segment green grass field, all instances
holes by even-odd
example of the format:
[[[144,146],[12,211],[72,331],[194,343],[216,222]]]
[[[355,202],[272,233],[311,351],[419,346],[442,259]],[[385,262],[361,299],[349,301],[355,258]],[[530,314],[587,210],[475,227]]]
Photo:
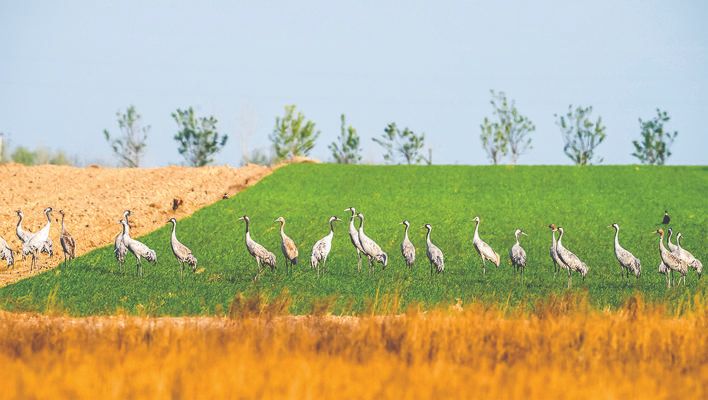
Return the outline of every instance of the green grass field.
[[[327,311],[338,314],[398,313],[415,304],[424,309],[462,302],[533,309],[536,302],[567,291],[567,274],[553,276],[550,256],[551,232],[545,228],[550,222],[565,228],[564,245],[586,262],[590,269],[585,282],[575,273],[571,291],[585,294],[592,307],[613,309],[639,290],[648,301],[665,302],[671,307],[691,303],[696,295],[704,296],[708,279],[699,281],[695,271],[689,271],[687,286],[667,290],[664,276],[657,273],[659,259],[657,228],[665,209],[669,210],[674,230],[684,235],[683,246],[706,263],[708,167],[587,166],[352,166],[321,164],[295,164],[279,169],[248,190],[204,208],[177,223],[177,237],[193,251],[204,271],[198,274],[187,271],[183,282],[169,244],[171,224],[138,239],[158,252],[158,266],[146,263],[144,279],[135,277],[135,258],[129,253],[126,272],[119,273],[112,245],[77,258],[68,269],[62,266],[0,289],[0,308],[16,311],[65,312],[75,316],[122,313],[145,315],[209,315],[225,313],[240,295],[280,304],[293,314]],[[356,253],[347,232],[350,205],[366,215],[365,230],[390,256],[389,266],[382,272],[379,264],[371,277],[365,263],[361,273],[356,270]],[[622,284],[619,265],[613,253],[614,229],[605,227],[615,222],[621,226],[620,243],[642,261],[643,274],[638,283]],[[279,270],[274,273],[267,270],[255,284],[256,264],[245,248],[243,214],[250,217],[252,238],[277,255]],[[329,232],[328,219],[333,214],[345,221],[335,223],[335,235],[324,278],[318,279],[309,264],[312,245]],[[515,241],[513,234],[517,227],[529,234],[520,240],[529,257],[525,280],[514,279],[507,253]],[[498,269],[488,262],[486,276],[482,276],[482,262],[473,247],[474,216],[481,217],[480,236],[500,254],[502,261]],[[432,240],[445,254],[446,274],[431,278],[425,248],[424,223],[432,224]],[[281,253],[278,216],[286,218],[285,230],[300,249],[300,262],[288,276]],[[416,247],[416,264],[411,270],[404,266],[400,251],[404,218],[411,222],[410,238]]]

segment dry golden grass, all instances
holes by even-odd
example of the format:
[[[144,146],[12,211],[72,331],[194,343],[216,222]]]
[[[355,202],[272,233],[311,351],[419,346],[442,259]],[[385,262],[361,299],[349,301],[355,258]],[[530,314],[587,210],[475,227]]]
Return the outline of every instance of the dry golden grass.
[[[662,306],[647,305],[633,297],[621,311],[611,313],[587,310],[582,299],[553,298],[538,306],[536,315],[516,315],[479,305],[466,306],[462,311],[447,310],[422,314],[411,308],[405,315],[380,317],[280,316],[280,305],[262,305],[257,298],[237,301],[225,317],[169,318],[111,317],[74,319],[66,317],[0,313],[0,364],[3,368],[2,398],[442,398],[706,398],[708,382],[707,308],[699,304],[680,318],[667,317]]]

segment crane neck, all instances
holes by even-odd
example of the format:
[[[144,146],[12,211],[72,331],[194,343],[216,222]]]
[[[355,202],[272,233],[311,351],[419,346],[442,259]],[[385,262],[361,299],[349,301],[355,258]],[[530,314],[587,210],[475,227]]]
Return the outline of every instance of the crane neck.
[[[426,237],[426,241],[428,244],[432,244],[430,239],[431,229],[428,228],[427,230]]]
[[[555,236],[555,232],[557,231],[553,230],[552,231],[552,244],[554,248],[556,247],[557,243],[556,237]]]
[[[664,235],[664,233],[660,233],[660,242],[659,240],[660,248],[660,252],[662,253],[666,253],[667,251],[667,250],[663,243]]]
[[[172,230],[172,237],[176,237],[176,223],[171,221],[173,225]]]
[[[281,222],[281,226],[280,231],[282,237],[284,234],[284,229],[285,221],[283,220],[281,221],[279,222]]]
[[[405,225],[404,237],[407,239],[408,239],[408,234],[409,226],[407,225]]]
[[[47,218],[48,222],[49,225],[51,223],[51,219],[50,215],[49,215],[51,211],[46,209],[45,214]]]
[[[519,238],[519,232],[517,232],[515,233],[516,239],[516,244],[519,245],[520,245]]]
[[[21,226],[21,224],[23,220],[23,214],[21,213],[18,214],[19,219],[17,225],[18,228],[22,227]]]
[[[614,238],[615,243],[615,247],[619,247],[618,235],[619,233],[619,228],[614,228],[616,229],[615,240]]]
[[[561,242],[563,234],[563,231],[560,231],[560,236],[559,234],[558,242],[557,242],[559,246],[562,246],[562,242]]]
[[[476,224],[474,235],[474,239],[479,239],[478,230],[480,222],[475,220]]]
[[[121,223],[123,227],[123,236],[126,237],[130,237],[129,234],[129,225],[125,221]]]
[[[334,219],[331,219],[330,222],[330,235],[333,235],[334,228],[333,226],[333,222],[337,220]]]

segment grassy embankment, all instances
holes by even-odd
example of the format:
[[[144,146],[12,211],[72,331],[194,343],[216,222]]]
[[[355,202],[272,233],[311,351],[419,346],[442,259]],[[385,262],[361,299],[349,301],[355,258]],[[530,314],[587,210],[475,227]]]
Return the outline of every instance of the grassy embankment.
[[[615,309],[638,291],[648,303],[664,303],[672,314],[680,314],[691,308],[695,295],[705,296],[707,283],[690,270],[686,286],[667,290],[664,277],[658,274],[658,235],[651,234],[668,208],[674,229],[684,234],[683,246],[706,263],[708,173],[705,167],[651,167],[617,166],[566,167],[550,166],[354,166],[295,164],[280,169],[242,193],[202,209],[177,224],[178,238],[195,252],[202,273],[187,273],[183,282],[169,246],[170,224],[139,239],[158,252],[158,265],[145,264],[145,278],[135,278],[134,258],[129,254],[126,273],[119,273],[111,246],[91,252],[72,263],[0,289],[0,308],[13,311],[61,312],[76,316],[112,314],[163,315],[225,315],[238,297],[258,295],[268,302],[282,303],[283,313],[300,314],[323,311],[348,315],[397,314],[412,306],[424,309],[474,303],[505,310],[510,308],[533,312],[539,302],[566,291],[567,275],[553,276],[549,252],[551,233],[545,226],[552,222],[565,228],[564,244],[591,267],[586,282],[574,275],[572,293],[585,293],[592,309]],[[347,233],[350,205],[366,215],[365,231],[390,254],[390,266],[383,272],[378,264],[374,276],[356,270],[356,254]],[[247,213],[251,219],[251,237],[276,254],[280,269],[276,272],[265,271],[259,282],[252,283],[257,268],[244,243],[245,224],[237,218]],[[613,250],[614,229],[605,227],[616,221],[621,226],[620,243],[642,260],[643,278],[623,284]],[[346,221],[337,224],[326,276],[319,280],[309,264],[311,246],[329,232],[328,216],[336,215]],[[480,237],[500,253],[502,260],[499,270],[487,262],[487,276],[481,276],[481,260],[472,247],[473,216],[481,216]],[[280,246],[279,225],[273,222],[280,215],[286,219],[286,232],[300,248],[300,261],[292,275],[286,274]],[[529,234],[520,240],[528,255],[528,269],[523,281],[514,279],[508,256],[516,227]],[[423,223],[433,225],[432,240],[445,254],[446,274],[431,278],[425,251]],[[417,264],[410,270],[404,267],[399,248],[404,228],[396,223],[406,219],[412,222],[410,237],[417,249]]]

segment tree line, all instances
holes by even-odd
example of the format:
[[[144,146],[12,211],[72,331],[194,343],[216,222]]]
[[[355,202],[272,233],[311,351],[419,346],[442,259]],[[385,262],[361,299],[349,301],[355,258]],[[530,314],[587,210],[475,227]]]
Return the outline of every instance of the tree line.
[[[537,129],[531,120],[519,112],[513,99],[509,100],[505,92],[490,90],[491,96],[492,115],[484,118],[480,126],[481,144],[491,164],[500,164],[508,155],[516,165],[520,157],[532,148],[532,133]],[[216,154],[221,151],[228,141],[228,136],[219,132],[215,116],[196,116],[192,106],[184,110],[179,108],[171,115],[177,126],[177,133],[172,137],[178,144],[178,152],[184,159],[185,166],[198,167],[211,164]],[[286,105],[284,115],[276,117],[273,131],[269,136],[272,146],[270,156],[257,151],[251,155],[244,154],[242,163],[251,162],[265,165],[298,156],[308,157],[321,133],[314,122],[306,119],[301,111],[296,111],[296,105]],[[601,117],[591,118],[593,106],[581,107],[570,104],[566,113],[554,114],[556,124],[559,128],[564,145],[564,154],[578,166],[602,162],[603,158],[597,155],[597,148],[607,136]],[[151,126],[142,124],[142,117],[131,104],[125,111],[117,110],[116,115],[120,133],[113,135],[105,128],[103,134],[120,166],[132,168],[141,166],[146,148],[147,139]],[[425,133],[419,134],[407,127],[401,129],[394,121],[385,126],[381,135],[371,139],[381,148],[384,161],[389,164],[432,164],[432,151],[425,157]],[[631,154],[642,164],[663,165],[671,155],[670,149],[679,132],[665,131],[664,125],[671,119],[667,112],[657,108],[655,116],[647,120],[639,119],[640,139],[632,141],[636,150]],[[329,146],[332,162],[344,164],[356,164],[361,162],[362,144],[356,129],[346,123],[346,116],[341,114],[341,132]],[[54,153],[44,148],[34,151],[20,145],[9,157],[11,161],[28,165],[47,164],[70,165],[75,163],[61,151]]]

